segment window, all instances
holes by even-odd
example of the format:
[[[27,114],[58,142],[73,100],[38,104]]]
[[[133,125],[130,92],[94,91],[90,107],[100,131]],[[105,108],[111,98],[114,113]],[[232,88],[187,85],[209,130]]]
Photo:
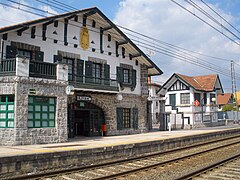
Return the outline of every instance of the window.
[[[131,108],[133,109],[127,108],[118,107],[116,108],[117,122],[117,130],[120,130],[128,128],[138,129],[138,109],[137,107]],[[132,115],[131,113],[132,111]]]
[[[176,106],[176,95],[174,94],[169,94],[169,105],[174,106]]]
[[[12,95],[7,95],[5,96],[0,96],[0,128],[13,128],[14,126],[14,96]]]
[[[101,83],[102,71],[102,64],[98,63],[93,63],[93,82],[96,83]]]
[[[134,92],[135,87],[136,89],[137,79],[137,71],[134,69],[133,69],[131,65],[124,64],[120,64],[120,67],[117,67],[117,80],[120,86],[120,87],[124,89],[124,87],[130,87],[132,92],[133,90]]]
[[[63,58],[68,65],[68,79],[69,81],[73,81],[74,69],[74,59],[68,58]]]
[[[32,52],[27,50],[22,49],[18,49],[18,55],[26,57],[30,59],[32,59]]]
[[[56,104],[56,98],[52,97],[43,97],[33,96],[29,96],[28,103],[28,127],[31,128],[51,127],[55,127],[55,122]]]
[[[156,107],[158,107],[158,102],[156,100]]]
[[[190,93],[181,93],[180,96],[180,100],[181,104],[190,104]]]
[[[126,83],[130,83],[130,70],[128,69],[123,69],[123,82]]]
[[[131,112],[129,108],[123,108],[123,128],[130,128],[130,112]]]

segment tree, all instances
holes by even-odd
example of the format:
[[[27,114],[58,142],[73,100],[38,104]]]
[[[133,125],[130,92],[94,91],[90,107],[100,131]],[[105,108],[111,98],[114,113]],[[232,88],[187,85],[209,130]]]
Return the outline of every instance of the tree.
[[[227,104],[223,106],[222,111],[224,112],[228,111],[232,111],[233,109],[233,105],[231,104]]]

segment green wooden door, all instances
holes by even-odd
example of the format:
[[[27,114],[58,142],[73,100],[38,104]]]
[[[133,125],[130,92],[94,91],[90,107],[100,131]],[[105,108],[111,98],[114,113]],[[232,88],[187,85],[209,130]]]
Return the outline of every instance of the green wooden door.
[[[169,104],[174,107],[176,106],[176,94],[170,94],[169,97]]]

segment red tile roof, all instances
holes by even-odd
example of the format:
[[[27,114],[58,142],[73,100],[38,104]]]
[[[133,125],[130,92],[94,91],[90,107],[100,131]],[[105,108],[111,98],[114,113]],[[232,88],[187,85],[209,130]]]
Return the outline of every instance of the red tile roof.
[[[223,94],[218,94],[217,98],[217,102],[219,105],[223,105],[228,104],[229,101],[232,95],[231,93],[227,93]]]
[[[194,76],[192,77],[179,74],[175,74],[178,76],[183,80],[194,88],[194,89],[202,91],[213,91],[214,89],[215,83],[217,79],[218,76],[216,74],[210,75],[198,76]]]

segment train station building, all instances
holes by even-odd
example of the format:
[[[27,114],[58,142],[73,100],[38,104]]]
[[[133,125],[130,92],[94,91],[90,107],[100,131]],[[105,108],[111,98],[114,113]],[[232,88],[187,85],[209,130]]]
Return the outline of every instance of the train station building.
[[[133,134],[148,131],[147,108],[148,87],[147,80],[149,76],[161,75],[162,71],[115,25],[97,8],[91,8],[30,21],[24,23],[6,27],[0,29],[1,48],[0,81],[0,145],[16,145],[65,142],[77,136],[101,136],[104,132],[108,135]]]

